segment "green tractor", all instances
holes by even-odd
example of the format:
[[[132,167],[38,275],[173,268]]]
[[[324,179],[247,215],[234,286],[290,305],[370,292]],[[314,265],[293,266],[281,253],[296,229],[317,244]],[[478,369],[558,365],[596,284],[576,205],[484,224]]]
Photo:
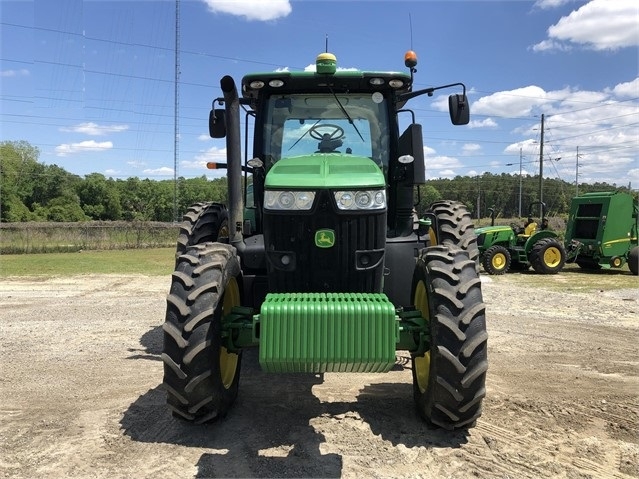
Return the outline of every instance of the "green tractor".
[[[492,275],[501,275],[512,269],[520,271],[527,270],[531,265],[535,272],[542,274],[555,274],[563,269],[567,256],[566,250],[559,236],[554,232],[548,229],[548,222],[546,216],[546,205],[542,202],[534,202],[529,205],[528,220],[522,228],[516,225],[504,226],[494,226],[494,209],[491,215],[491,226],[476,229],[480,260],[485,272]],[[533,218],[533,210],[539,204],[541,217],[538,224]]]
[[[163,332],[164,385],[173,415],[199,424],[225,416],[237,397],[243,349],[256,346],[261,369],[270,373],[389,372],[396,364],[396,350],[409,351],[412,360],[413,394],[418,413],[429,423],[449,430],[471,428],[481,413],[487,367],[487,337],[475,232],[469,211],[458,201],[441,201],[432,205],[419,220],[426,232],[414,229],[412,214],[416,194],[426,179],[421,128],[405,104],[414,97],[457,86],[463,93],[448,96],[451,122],[459,126],[469,122],[469,105],[463,83],[412,91],[416,60],[412,51],[404,58],[410,73],[338,70],[335,56],[324,52],[316,58],[316,71],[251,73],[241,79],[241,98],[231,76],[221,78],[223,97],[215,99],[208,123],[212,138],[226,138],[227,162],[208,166],[227,169],[228,204],[198,203],[186,213],[180,231]],[[252,154],[241,154],[241,109],[244,113],[244,138],[252,139]],[[408,124],[400,135],[400,117]]]
[[[638,226],[638,200],[628,193],[616,191],[609,192],[591,192],[573,198],[569,215],[565,238],[565,245],[568,252],[567,263],[576,263],[585,270],[597,270],[603,268],[619,268],[627,263],[632,274],[637,275],[639,267]]]

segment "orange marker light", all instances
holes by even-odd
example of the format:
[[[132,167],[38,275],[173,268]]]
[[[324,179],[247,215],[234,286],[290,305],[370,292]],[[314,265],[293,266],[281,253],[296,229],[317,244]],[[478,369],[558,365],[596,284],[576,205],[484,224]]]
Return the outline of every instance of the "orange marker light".
[[[405,53],[404,59],[406,67],[410,68],[414,68],[417,64],[417,56],[415,52],[411,50],[410,50]]]

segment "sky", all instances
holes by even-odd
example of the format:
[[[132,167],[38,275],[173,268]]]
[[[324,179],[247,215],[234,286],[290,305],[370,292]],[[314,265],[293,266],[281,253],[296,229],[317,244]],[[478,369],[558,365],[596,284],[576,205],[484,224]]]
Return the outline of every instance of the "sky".
[[[466,85],[472,118],[468,126],[451,126],[447,111],[447,96],[458,91],[441,89],[433,97],[421,96],[407,103],[423,126],[427,179],[490,174],[537,175],[542,165],[544,176],[574,183],[602,182],[639,189],[639,3],[635,0],[538,0],[534,1],[432,0],[143,0],[0,0],[0,141],[26,141],[40,149],[40,161],[82,176],[93,173],[121,179],[132,177],[162,179],[221,176],[225,172],[206,170],[206,161],[225,161],[225,141],[208,137],[208,114],[214,99],[221,96],[220,79],[229,74],[239,83],[244,74],[280,70],[299,71],[312,68],[317,55],[327,49],[336,55],[339,68],[384,71],[407,71],[402,60],[407,49],[419,55],[414,90],[460,82]]]

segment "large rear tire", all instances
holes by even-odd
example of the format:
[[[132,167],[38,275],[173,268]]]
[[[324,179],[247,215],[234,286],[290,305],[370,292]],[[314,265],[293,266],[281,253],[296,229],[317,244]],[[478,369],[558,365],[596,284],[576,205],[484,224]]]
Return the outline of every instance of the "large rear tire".
[[[430,236],[431,246],[436,245],[448,244],[456,246],[468,252],[470,259],[476,262],[478,272],[479,270],[479,250],[471,214],[465,204],[457,201],[443,200],[431,204],[428,211],[436,215],[437,223],[435,228],[430,228]]]
[[[234,248],[220,243],[206,243],[189,247],[178,259],[178,264],[172,276],[172,282],[167,302],[166,320],[163,326],[164,336],[164,346],[162,356],[164,363],[164,386],[167,392],[167,403],[175,415],[188,420],[203,423],[225,415],[237,397],[241,362],[241,353],[230,353],[222,343],[222,318],[230,314],[232,307],[241,305],[240,290],[240,265]]]
[[[495,245],[486,250],[482,259],[482,264],[486,273],[493,275],[503,275],[509,270],[512,258],[509,251],[504,247],[500,245]]]
[[[485,382],[488,365],[487,358],[487,339],[485,309],[482,297],[480,279],[475,267],[475,261],[471,260],[467,252],[453,246],[444,245],[429,247],[423,250],[418,260],[413,278],[412,293],[413,303],[427,321],[430,335],[430,348],[424,354],[412,354],[413,387],[415,404],[419,414],[429,423],[449,430],[473,427],[482,410],[482,402],[485,395]]]
[[[533,245],[529,255],[529,260],[533,268],[537,273],[544,274],[555,274],[561,271],[565,265],[566,257],[566,252],[564,246],[557,238],[547,237],[539,240]]]
[[[178,236],[176,251],[176,259],[185,252],[188,247],[207,242],[215,242],[228,243],[229,234],[228,217],[228,211],[225,205],[211,202],[201,202],[195,204],[188,208],[187,212],[183,215],[183,219]]]

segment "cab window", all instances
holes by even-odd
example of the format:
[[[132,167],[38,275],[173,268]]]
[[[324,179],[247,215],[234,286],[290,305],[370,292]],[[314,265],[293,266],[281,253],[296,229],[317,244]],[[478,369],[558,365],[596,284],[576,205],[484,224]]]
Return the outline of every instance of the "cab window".
[[[337,99],[331,94],[278,95],[269,98],[267,106],[264,137],[264,149],[267,168],[282,158],[319,153],[319,136],[325,133],[342,140],[342,144],[334,148],[331,152],[368,157],[385,170],[388,165],[388,123],[386,101],[381,94],[359,93],[357,94],[338,94]]]

